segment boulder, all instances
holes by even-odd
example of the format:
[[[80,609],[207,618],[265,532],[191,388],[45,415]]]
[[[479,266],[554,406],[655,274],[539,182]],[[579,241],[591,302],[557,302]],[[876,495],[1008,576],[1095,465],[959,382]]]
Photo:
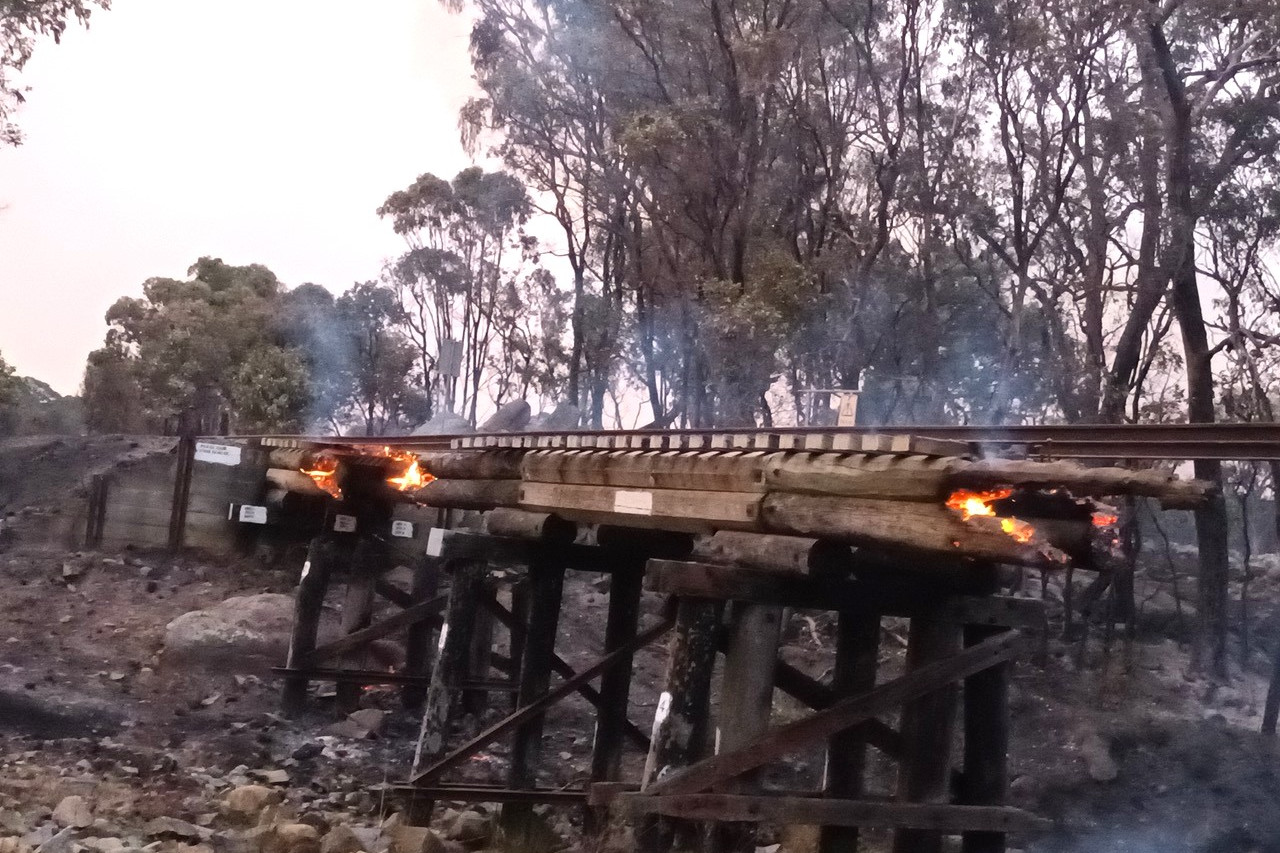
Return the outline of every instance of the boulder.
[[[416,436],[453,435],[472,433],[473,429],[466,419],[451,412],[443,412],[412,430],[411,435]]]
[[[363,737],[375,737],[381,734],[383,729],[387,712],[379,709],[367,708],[355,711],[348,715],[348,720],[360,726],[364,732]]]
[[[436,833],[426,827],[403,825],[398,825],[389,833],[390,839],[390,853],[446,853],[446,845]]]
[[[74,837],[76,832],[75,827],[65,827],[37,848],[36,853],[72,853],[75,843]]]
[[[184,840],[199,841],[212,833],[191,823],[170,817],[158,817],[147,822],[142,829],[144,835],[149,838],[159,838],[170,837]]]
[[[320,853],[320,835],[315,827],[301,823],[282,823],[274,826],[262,836],[262,853]]]
[[[534,416],[525,427],[525,431],[536,432],[542,432],[572,430],[578,428],[581,422],[582,414],[578,407],[568,402],[560,402],[551,412],[542,412]]]
[[[77,795],[71,795],[64,798],[53,811],[52,818],[60,827],[86,828],[94,822],[92,812],[84,798]]]
[[[486,845],[492,836],[492,824],[488,816],[477,811],[468,809],[460,812],[450,821],[445,833],[445,837],[451,840],[456,840],[469,847],[482,847]]]
[[[531,407],[525,400],[515,400],[502,406],[478,427],[477,432],[483,433],[504,432],[513,432],[521,430],[529,423],[531,416]]]
[[[222,812],[232,822],[250,826],[256,824],[260,815],[266,807],[278,801],[279,797],[278,792],[264,785],[252,784],[234,787],[222,800]]]
[[[169,622],[165,630],[164,659],[165,665],[196,666],[208,670],[234,670],[238,673],[254,672],[265,675],[286,657],[293,618],[293,598],[283,594],[265,593],[231,598],[209,608],[186,613]]]
[[[350,827],[343,825],[338,825],[325,834],[321,841],[320,848],[320,853],[355,853],[364,849],[363,842]]]
[[[17,837],[4,837],[0,839],[0,853],[32,853],[32,848]]]

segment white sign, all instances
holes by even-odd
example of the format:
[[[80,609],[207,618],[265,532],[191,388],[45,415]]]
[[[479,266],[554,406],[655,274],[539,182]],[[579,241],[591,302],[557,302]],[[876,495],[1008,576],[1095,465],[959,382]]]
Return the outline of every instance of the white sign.
[[[204,442],[196,442],[194,457],[195,461],[231,466],[239,465],[241,461],[241,448],[237,445],[229,445]]]
[[[334,518],[333,530],[336,532],[353,532],[356,530],[357,520],[355,516],[340,514],[336,514]]]
[[[429,530],[426,547],[426,555],[434,557],[439,557],[442,552],[442,548],[444,539],[445,529],[434,527]]]
[[[653,496],[651,492],[643,491],[616,491],[614,498],[614,512],[627,514],[652,515]]]
[[[851,427],[856,425],[856,415],[858,399],[858,392],[845,392],[840,395],[840,404],[837,419],[837,426],[844,427]]]
[[[239,521],[243,523],[266,524],[268,520],[267,508],[263,506],[243,505],[239,509]]]
[[[391,527],[391,533],[393,537],[404,538],[413,538],[414,534],[414,526],[411,522],[402,520],[393,520]]]

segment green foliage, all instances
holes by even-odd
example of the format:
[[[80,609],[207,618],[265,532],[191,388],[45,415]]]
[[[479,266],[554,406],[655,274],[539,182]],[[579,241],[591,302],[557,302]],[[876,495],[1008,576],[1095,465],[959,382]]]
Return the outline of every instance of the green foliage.
[[[229,385],[237,416],[237,431],[244,433],[283,432],[301,432],[307,427],[306,416],[310,401],[308,389],[309,372],[303,355],[299,350],[263,343],[249,351],[235,368]]]
[[[109,364],[112,356],[128,361],[128,371],[138,383],[144,419],[160,420],[193,407],[201,417],[216,423],[218,413],[226,408],[238,416],[241,405],[256,407],[271,391],[247,389],[238,370],[250,353],[269,342],[269,324],[284,290],[272,272],[259,265],[235,267],[216,259],[202,258],[188,270],[193,278],[183,281],[166,278],[152,278],[143,284],[143,298],[123,297],[109,308],[106,317],[109,326],[104,354],[91,358],[90,369]],[[91,424],[110,419],[92,408],[100,399],[91,395]],[[291,412],[306,403],[297,400],[284,408]],[[111,383],[123,381],[118,375]]]
[[[3,0],[0,4],[0,144],[16,145],[21,143],[21,133],[12,120],[12,115],[25,100],[26,89],[17,82],[14,76],[20,72],[32,55],[37,41],[43,37],[50,37],[59,42],[71,18],[87,26],[91,12],[95,8],[109,9],[109,0]]]

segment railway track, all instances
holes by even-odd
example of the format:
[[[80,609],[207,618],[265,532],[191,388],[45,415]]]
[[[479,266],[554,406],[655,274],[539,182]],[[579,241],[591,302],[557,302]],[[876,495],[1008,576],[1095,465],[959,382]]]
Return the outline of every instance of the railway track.
[[[422,436],[352,437],[284,435],[240,436],[270,446],[283,447],[387,445],[408,450],[503,447],[545,448],[678,449],[791,449],[833,452],[855,452],[865,449],[882,448],[895,437],[909,436],[968,444],[977,455],[1008,455],[1063,459],[1280,461],[1280,424],[1227,424],[987,426],[923,425],[870,427],[776,428],[765,429],[583,430]]]

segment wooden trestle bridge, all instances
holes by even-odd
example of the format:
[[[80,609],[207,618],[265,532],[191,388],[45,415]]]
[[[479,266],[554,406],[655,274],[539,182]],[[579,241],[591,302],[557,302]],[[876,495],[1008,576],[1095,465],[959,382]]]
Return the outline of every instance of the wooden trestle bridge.
[[[267,437],[243,440],[266,470],[262,492],[238,517],[293,529],[311,539],[296,598],[296,619],[288,661],[281,667],[286,711],[301,711],[314,681],[337,681],[339,708],[354,709],[365,683],[400,684],[405,705],[423,710],[412,774],[396,787],[419,821],[440,801],[502,802],[500,828],[512,850],[533,844],[534,804],[584,806],[591,829],[629,821],[639,849],[753,850],[755,823],[820,825],[822,851],[854,851],[860,828],[888,828],[900,853],[940,850],[942,836],[959,835],[968,853],[1004,850],[1007,834],[1039,831],[1046,821],[1006,804],[1010,673],[1015,659],[1045,628],[1041,601],[1001,594],[1003,566],[1110,571],[1116,532],[1111,497],[1143,496],[1186,509],[1218,498],[1209,487],[1152,468],[1086,467],[1067,458],[1150,459],[1159,453],[1106,430],[913,430],[567,433],[392,439],[389,448],[354,439]],[[573,694],[584,698],[594,712],[589,778],[576,788],[549,787],[543,744],[548,709]],[[597,660],[571,666],[557,646],[566,571],[608,575],[607,621]],[[831,612],[837,628],[830,679],[810,676],[781,657],[783,622],[790,609]],[[1150,441],[1183,458],[1208,453],[1213,442],[1239,458],[1280,457],[1277,435],[1209,436],[1174,429]],[[667,667],[652,719],[629,718],[636,652],[658,641],[667,643]],[[809,791],[769,786],[766,767],[793,756],[823,756],[822,783]],[[910,618],[904,665],[881,672],[882,616]],[[402,634],[406,664],[395,672],[375,672],[363,663],[368,645]],[[465,770],[498,742],[509,745],[506,778],[477,780]],[[343,584],[340,638],[318,644],[322,604]],[[411,536],[412,585],[407,589],[384,578],[406,533]],[[868,749],[896,763],[896,783],[872,792]],[[782,722],[774,711],[777,690],[811,710]],[[396,516],[404,506],[430,507],[415,525]],[[472,713],[500,700],[512,710],[497,718]],[[378,596],[395,605],[393,615],[373,618]],[[402,490],[410,460],[424,475]],[[663,596],[661,606],[641,606],[645,594]]]

